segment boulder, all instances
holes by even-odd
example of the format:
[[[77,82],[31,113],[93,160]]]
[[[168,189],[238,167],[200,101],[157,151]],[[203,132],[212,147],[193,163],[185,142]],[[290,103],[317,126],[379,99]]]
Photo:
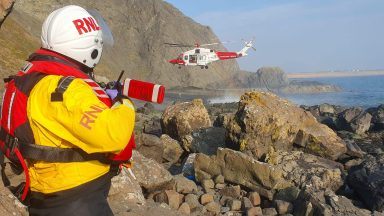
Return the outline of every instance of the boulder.
[[[163,159],[166,161],[171,163],[172,164],[176,163],[180,158],[184,151],[183,150],[180,145],[178,141],[173,139],[169,136],[165,134],[163,134],[160,138],[160,139],[163,144],[163,149],[164,147],[163,154]]]
[[[304,110],[294,105],[288,101],[270,93],[254,91],[243,94],[239,103],[239,108],[234,117],[226,127],[227,131],[227,146],[253,155],[257,158],[262,158],[268,151],[269,147],[273,147],[280,150],[291,150],[295,144],[304,148],[307,152],[331,159],[336,159],[347,151],[345,142],[340,138],[328,127],[322,124],[318,123],[311,113]]]
[[[153,117],[152,119],[144,121],[143,129],[143,133],[155,135],[159,137],[162,135],[162,130],[160,120],[158,117]]]
[[[207,128],[212,126],[212,124],[207,111],[201,99],[196,99],[191,102],[180,103],[167,107],[162,116],[161,120],[161,124],[163,132],[169,135],[173,138],[177,140],[181,141],[185,135],[189,135],[192,131],[203,128]]]
[[[362,108],[358,107],[352,107],[354,108],[347,109],[342,112],[339,114],[336,122],[336,126],[338,130],[344,130],[352,132],[359,134],[363,134],[364,133],[370,129],[372,116],[369,112],[364,112]]]
[[[278,214],[283,215],[283,214],[292,213],[293,209],[293,205],[289,202],[281,200],[275,200],[275,204]]]
[[[148,158],[154,159],[157,163],[162,163],[163,159],[163,150],[164,152],[163,142],[161,142],[160,138],[154,135],[146,134],[141,134],[137,136],[136,137],[136,149],[144,156]]]
[[[132,170],[139,183],[141,187],[145,189],[147,193],[168,189],[172,189],[174,186],[174,180],[172,175],[164,168],[154,160],[145,157],[141,154],[138,151],[134,150],[132,155],[132,159],[133,163]]]
[[[11,11],[12,11],[14,3],[15,3],[15,0],[0,0],[0,28],[2,24]]]
[[[214,127],[210,127],[210,128],[201,129],[191,133],[190,135],[187,135],[183,138],[182,143],[183,147],[190,152],[199,153],[203,153],[207,155],[211,155],[216,154],[217,149],[220,147],[224,147],[225,145],[225,134],[226,130],[223,128]]]
[[[368,155],[365,161],[359,165],[350,170],[350,173],[347,177],[347,183],[357,194],[370,210],[384,211],[384,154],[379,154],[375,156]]]
[[[182,175],[178,175],[174,177],[176,187],[176,191],[179,193],[183,194],[187,194],[197,192],[197,186],[194,181],[190,180],[186,178]]]
[[[355,118],[351,123],[351,128],[353,132],[359,134],[363,134],[369,130],[371,126],[371,121],[372,117],[370,113],[364,112]]]

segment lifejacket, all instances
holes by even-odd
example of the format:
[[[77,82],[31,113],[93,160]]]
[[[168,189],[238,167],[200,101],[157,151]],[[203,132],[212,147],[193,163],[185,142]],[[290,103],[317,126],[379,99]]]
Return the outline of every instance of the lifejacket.
[[[61,55],[45,49],[40,49],[29,57],[28,62],[16,75],[5,79],[5,89],[2,102],[1,111],[0,149],[9,160],[13,169],[17,174],[21,174],[24,170],[25,177],[25,181],[16,187],[9,186],[9,181],[5,181],[4,185],[9,188],[20,201],[24,203],[29,192],[30,181],[27,164],[25,160],[34,160],[50,162],[80,162],[84,161],[97,160],[103,163],[110,164],[117,166],[129,161],[132,155],[132,151],[135,147],[135,143],[133,133],[129,142],[123,150],[118,154],[113,154],[97,153],[89,154],[79,148],[73,148],[65,149],[57,147],[51,147],[35,144],[34,136],[27,115],[27,104],[29,95],[34,86],[43,78],[48,75],[58,75],[63,76],[60,80],[55,92],[51,92],[51,99],[52,103],[63,101],[63,94],[74,78],[81,78],[92,88],[99,99],[109,107],[112,105],[112,101],[100,86],[85,73],[81,71],[81,67],[72,60]],[[5,165],[2,165],[3,170]]]

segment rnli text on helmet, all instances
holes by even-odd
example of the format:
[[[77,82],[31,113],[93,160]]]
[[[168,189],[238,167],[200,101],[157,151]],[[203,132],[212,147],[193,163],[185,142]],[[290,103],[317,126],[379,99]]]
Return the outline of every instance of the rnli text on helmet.
[[[101,29],[98,25],[96,21],[92,18],[94,17],[87,17],[89,18],[85,18],[73,20],[73,22],[79,34],[80,35],[84,33],[87,33],[93,31],[97,31]]]

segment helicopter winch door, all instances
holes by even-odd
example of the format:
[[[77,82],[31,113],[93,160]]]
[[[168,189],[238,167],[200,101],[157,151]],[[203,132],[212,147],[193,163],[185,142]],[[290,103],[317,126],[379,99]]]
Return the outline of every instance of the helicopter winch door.
[[[198,65],[206,65],[207,63],[207,55],[199,55],[198,60]]]

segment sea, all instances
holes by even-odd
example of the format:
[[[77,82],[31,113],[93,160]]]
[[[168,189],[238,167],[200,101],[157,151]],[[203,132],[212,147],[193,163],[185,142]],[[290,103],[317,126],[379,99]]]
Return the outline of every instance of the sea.
[[[350,107],[355,106],[359,106],[365,108],[372,107],[376,107],[381,104],[384,104],[384,76],[383,75],[379,76],[371,76],[349,77],[342,77],[301,79],[295,79],[300,80],[315,81],[327,84],[332,84],[338,86],[342,89],[340,92],[325,93],[307,94],[302,94],[282,95],[286,98],[297,104],[302,105],[313,105],[325,103]]]
[[[384,103],[384,74],[379,76],[371,76],[349,77],[338,77],[316,78],[292,79],[290,80],[309,81],[315,81],[327,84],[337,85],[341,88],[340,92],[323,93],[305,94],[297,94],[279,95],[298,105],[306,105],[310,106],[325,103],[347,107],[361,107],[363,108],[376,107]],[[223,97],[211,98],[209,103],[219,103],[234,102],[239,100],[239,97],[235,96],[227,96]]]

